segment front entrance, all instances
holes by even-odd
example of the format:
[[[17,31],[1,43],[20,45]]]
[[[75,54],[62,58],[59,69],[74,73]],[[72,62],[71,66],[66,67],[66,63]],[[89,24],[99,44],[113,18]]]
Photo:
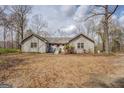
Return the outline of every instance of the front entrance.
[[[61,53],[64,51],[64,45],[56,44],[49,44],[48,47],[48,53],[58,53],[56,54]]]
[[[53,46],[53,44],[48,44],[48,53],[54,53],[55,49]]]

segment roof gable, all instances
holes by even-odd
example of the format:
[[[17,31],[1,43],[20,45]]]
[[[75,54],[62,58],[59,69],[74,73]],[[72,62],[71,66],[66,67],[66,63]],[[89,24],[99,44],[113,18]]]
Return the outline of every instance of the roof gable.
[[[46,43],[48,42],[45,38],[41,37],[40,36],[35,34],[32,34],[26,38],[21,42],[22,44],[26,41],[33,36],[34,36],[42,41]]]
[[[76,39],[81,36],[85,37],[85,38],[94,43],[95,43],[94,40],[91,39],[83,34],[80,34],[76,36],[69,41],[70,42]]]
[[[88,37],[83,34],[80,34],[74,37],[75,38],[63,37],[42,37],[36,34],[32,33],[31,35],[26,38],[22,41],[22,44],[26,41],[33,36],[34,36],[39,39],[46,43],[51,43],[62,44],[66,44],[76,39],[81,36],[82,36],[90,41],[94,43],[94,41]]]

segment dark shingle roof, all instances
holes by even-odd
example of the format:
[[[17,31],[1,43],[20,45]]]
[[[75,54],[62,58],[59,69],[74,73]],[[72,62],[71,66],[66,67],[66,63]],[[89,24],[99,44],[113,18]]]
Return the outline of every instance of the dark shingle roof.
[[[81,33],[82,34],[79,34],[71,39],[69,42],[70,42],[81,36],[85,37],[85,38],[94,43],[94,40],[93,40],[87,36]]]
[[[72,38],[70,37],[42,37],[38,35],[33,33],[34,34],[32,34],[23,40],[22,43],[24,42],[31,37],[34,36],[38,38],[43,41],[50,43],[59,44],[65,44],[70,42],[74,40],[80,36],[82,36],[94,43],[94,41],[88,37],[83,34],[80,34]]]
[[[45,42],[48,42],[46,39],[36,34],[32,33],[32,34],[24,39],[21,43],[23,43],[27,40],[33,36],[34,36]]]
[[[56,43],[60,44],[64,44],[70,42],[68,41],[72,39],[73,38],[65,37],[46,37],[45,39],[50,43],[54,43],[58,44]]]

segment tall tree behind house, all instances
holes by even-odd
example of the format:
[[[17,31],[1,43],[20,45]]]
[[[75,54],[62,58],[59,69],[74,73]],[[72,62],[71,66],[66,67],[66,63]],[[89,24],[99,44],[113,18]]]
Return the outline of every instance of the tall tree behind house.
[[[26,5],[14,5],[16,6],[11,6],[11,9],[10,9],[12,13],[13,22],[14,26],[16,29],[17,34],[17,38],[18,48],[21,48],[21,42],[24,38],[24,32],[27,25],[27,17],[30,12],[31,12],[32,6]]]
[[[105,37],[105,50],[106,54],[109,54],[110,53],[109,46],[109,31],[108,33],[109,25],[108,27],[109,23],[108,23],[110,18],[116,11],[118,7],[118,5],[116,6],[112,6],[115,8],[110,7],[107,5],[98,5],[94,7],[99,8],[100,8],[104,11],[99,11],[91,10],[91,15],[85,19],[85,21],[88,20],[88,19],[93,17],[96,16],[102,15],[104,19],[103,22],[104,31]]]
[[[31,27],[31,28],[34,32],[35,30],[35,33],[44,37],[49,36],[48,31],[47,33],[48,23],[45,19],[41,14],[37,14],[33,16],[31,22],[32,20]]]
[[[6,40],[5,42],[6,38],[6,32],[7,34],[6,27],[6,22],[7,24],[6,19],[6,15],[5,11],[7,8],[7,6],[0,6],[0,25],[3,29],[3,34],[4,46],[3,46],[5,49],[6,45]]]

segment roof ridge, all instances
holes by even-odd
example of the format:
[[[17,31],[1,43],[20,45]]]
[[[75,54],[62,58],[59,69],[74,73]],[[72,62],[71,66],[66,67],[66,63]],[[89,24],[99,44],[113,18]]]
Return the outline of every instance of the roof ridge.
[[[38,38],[47,42],[54,43],[67,43],[73,40],[81,35],[86,38],[93,42],[95,41],[93,40],[89,37],[82,33],[79,34],[73,37],[44,37],[34,33],[32,33],[32,34],[23,40],[22,43],[27,39],[33,35]]]
[[[94,44],[94,40],[82,33],[78,34],[69,41],[69,42],[78,37],[81,35],[82,35],[86,38],[93,42]]]

